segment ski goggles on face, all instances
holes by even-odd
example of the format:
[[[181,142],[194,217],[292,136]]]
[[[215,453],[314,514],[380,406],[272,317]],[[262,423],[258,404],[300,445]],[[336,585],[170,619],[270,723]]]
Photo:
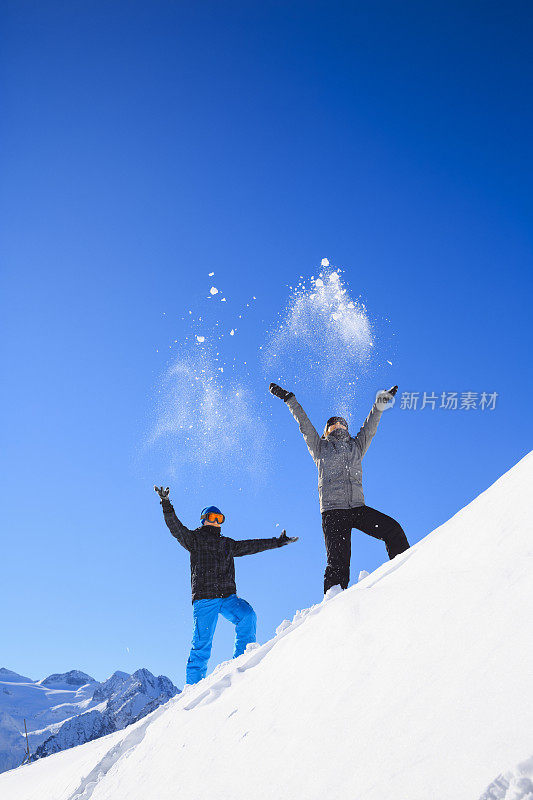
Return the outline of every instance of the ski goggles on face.
[[[210,512],[202,516],[202,519],[212,523],[216,523],[222,525],[225,520],[225,515],[221,513]]]
[[[336,422],[331,424],[327,427],[326,435],[327,434],[328,435],[333,431],[337,429],[341,428],[345,430],[348,430],[347,426],[344,423],[340,422]]]

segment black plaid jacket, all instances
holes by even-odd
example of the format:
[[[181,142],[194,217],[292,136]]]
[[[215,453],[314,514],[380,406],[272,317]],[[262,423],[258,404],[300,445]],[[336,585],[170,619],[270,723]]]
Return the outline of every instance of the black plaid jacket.
[[[170,531],[182,546],[190,552],[192,600],[223,598],[236,593],[234,557],[257,553],[262,551],[279,547],[285,544],[279,538],[255,539],[237,541],[221,535],[220,529],[215,526],[204,525],[194,530],[187,529],[177,517],[173,507],[167,498],[161,501],[165,521]]]

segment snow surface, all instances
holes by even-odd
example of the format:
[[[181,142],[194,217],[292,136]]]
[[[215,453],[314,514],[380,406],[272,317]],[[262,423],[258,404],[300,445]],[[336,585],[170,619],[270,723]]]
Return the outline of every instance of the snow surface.
[[[518,764],[515,768],[500,775],[494,780],[483,794],[480,800],[533,800],[533,756]]]
[[[168,800],[183,797],[189,800],[293,800],[530,800],[533,710],[530,700],[533,673],[531,563],[533,553],[530,496],[533,477],[533,454],[528,455],[478,498],[419,543],[347,590],[297,614],[292,622],[281,623],[276,638],[217,668],[209,677],[127,729],[0,776],[0,796],[9,800]]]

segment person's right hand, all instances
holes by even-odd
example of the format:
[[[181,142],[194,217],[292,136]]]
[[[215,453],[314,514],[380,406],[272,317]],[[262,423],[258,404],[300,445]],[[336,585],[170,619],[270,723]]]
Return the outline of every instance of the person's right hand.
[[[278,385],[274,383],[270,383],[269,390],[273,395],[281,399],[285,402],[295,395],[294,393],[284,389]]]
[[[169,487],[163,488],[163,486],[159,487],[154,485],[154,489],[158,494],[161,500],[166,499],[168,500],[169,496]]]
[[[392,407],[393,401],[398,389],[397,385],[388,390],[382,390],[377,393],[376,398],[375,404],[378,410],[383,411],[388,408]]]

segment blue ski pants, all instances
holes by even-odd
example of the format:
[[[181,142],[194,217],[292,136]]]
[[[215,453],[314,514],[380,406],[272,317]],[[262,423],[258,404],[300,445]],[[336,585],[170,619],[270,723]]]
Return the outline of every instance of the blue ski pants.
[[[213,638],[219,613],[235,625],[236,633],[233,657],[238,657],[245,651],[247,644],[256,641],[256,615],[251,605],[246,601],[233,594],[225,598],[205,599],[196,600],[193,604],[193,611],[194,629],[191,649],[187,664],[186,677],[187,684],[193,684],[205,677],[209,658],[211,653]]]

